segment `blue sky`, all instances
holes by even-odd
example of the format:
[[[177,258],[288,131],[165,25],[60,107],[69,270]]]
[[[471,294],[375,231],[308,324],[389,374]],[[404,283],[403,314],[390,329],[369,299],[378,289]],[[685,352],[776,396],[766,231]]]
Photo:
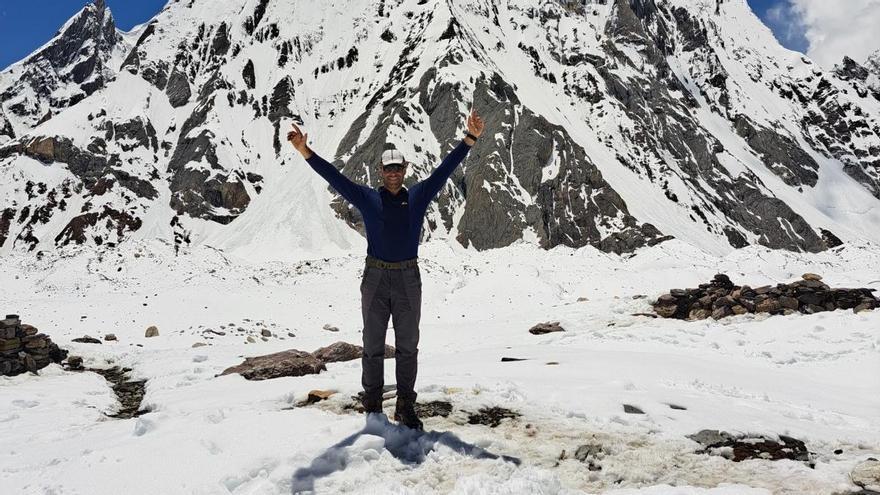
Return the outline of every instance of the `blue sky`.
[[[0,0],[0,70],[25,57],[52,37],[61,25],[90,1],[84,0]],[[796,24],[784,16],[787,0],[748,0],[753,9],[776,34],[777,38],[788,48],[806,52],[809,44],[800,29],[792,29]],[[127,30],[150,19],[154,15],[165,5],[166,0],[106,0],[120,29]]]

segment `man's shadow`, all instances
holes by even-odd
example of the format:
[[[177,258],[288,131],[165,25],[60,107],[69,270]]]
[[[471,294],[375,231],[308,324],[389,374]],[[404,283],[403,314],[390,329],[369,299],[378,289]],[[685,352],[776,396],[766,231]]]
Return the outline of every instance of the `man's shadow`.
[[[350,455],[348,447],[353,445],[362,435],[371,435],[385,439],[382,447],[403,463],[414,465],[421,464],[437,444],[445,445],[459,454],[468,455],[478,459],[501,459],[519,466],[521,462],[518,458],[494,454],[474,445],[464,442],[450,432],[425,432],[411,429],[391,423],[384,414],[368,414],[364,428],[330,447],[322,454],[313,460],[310,466],[298,469],[292,477],[292,494],[313,493],[315,480],[345,469],[349,463]],[[377,440],[376,447],[383,443]]]

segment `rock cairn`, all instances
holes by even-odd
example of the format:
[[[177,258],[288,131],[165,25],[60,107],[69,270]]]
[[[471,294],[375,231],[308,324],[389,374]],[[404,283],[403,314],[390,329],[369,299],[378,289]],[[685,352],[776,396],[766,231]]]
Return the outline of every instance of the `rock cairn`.
[[[46,335],[38,332],[38,329],[30,325],[22,324],[18,316],[13,314],[0,321],[0,375],[13,376],[29,371],[34,373],[54,362],[60,364],[67,356],[67,351],[61,349]]]
[[[688,320],[697,320],[711,317],[717,320],[729,316],[749,313],[790,314],[797,312],[809,314],[840,309],[852,310],[856,313],[880,307],[880,301],[872,293],[876,290],[867,288],[855,289],[831,288],[822,281],[822,276],[808,273],[803,275],[802,279],[788,284],[769,285],[753,288],[747,285],[739,286],[733,284],[728,276],[723,274],[716,275],[710,283],[700,284],[698,288],[680,289],[673,289],[667,294],[661,295],[653,305],[654,311],[661,317]]]

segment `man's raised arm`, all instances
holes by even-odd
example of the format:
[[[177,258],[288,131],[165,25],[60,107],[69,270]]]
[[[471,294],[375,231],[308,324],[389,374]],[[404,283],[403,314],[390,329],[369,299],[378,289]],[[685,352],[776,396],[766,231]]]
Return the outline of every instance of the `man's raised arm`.
[[[365,187],[354,183],[340,172],[331,164],[315,153],[308,147],[307,142],[308,134],[303,134],[296,124],[292,124],[294,129],[289,132],[287,137],[297,151],[299,151],[308,164],[336,190],[341,195],[352,204],[357,207],[363,204],[365,197],[364,191]]]
[[[455,169],[463,160],[471,148],[475,143],[477,138],[482,134],[484,127],[484,122],[473,109],[467,120],[467,127],[468,131],[467,135],[457,147],[445,157],[441,163],[421,184],[423,197],[429,202],[439,193],[446,181]]]

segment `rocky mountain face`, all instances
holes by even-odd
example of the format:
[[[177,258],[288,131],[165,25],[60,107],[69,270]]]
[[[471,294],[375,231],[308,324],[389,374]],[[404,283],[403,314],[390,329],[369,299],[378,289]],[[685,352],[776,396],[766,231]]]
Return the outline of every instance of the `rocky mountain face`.
[[[163,12],[136,32],[118,33],[103,1],[95,1],[67,23],[53,41],[0,75],[0,191],[0,252],[58,248],[68,245],[117,243],[136,235],[236,249],[257,245],[282,250],[332,244],[345,248],[362,230],[361,216],[296,157],[284,138],[291,121],[305,126],[314,148],[354,180],[378,187],[376,164],[383,149],[396,146],[410,162],[409,184],[426,177],[462,136],[466,111],[475,107],[487,121],[487,130],[429,210],[422,234],[485,250],[524,240],[545,247],[591,245],[608,252],[623,253],[676,236],[715,252],[753,244],[792,250],[820,251],[854,238],[880,239],[880,105],[878,64],[847,61],[826,73],[804,56],[782,49],[742,0],[506,0],[362,0],[321,3],[187,0],[169,2]]]
[[[25,59],[0,74],[0,140],[7,140],[27,131],[40,123],[47,121],[62,110],[76,104],[95,92],[103,88],[113,79],[118,66],[118,57],[130,48],[117,30],[112,16],[103,0],[98,0],[83,9],[66,23],[49,42]]]

